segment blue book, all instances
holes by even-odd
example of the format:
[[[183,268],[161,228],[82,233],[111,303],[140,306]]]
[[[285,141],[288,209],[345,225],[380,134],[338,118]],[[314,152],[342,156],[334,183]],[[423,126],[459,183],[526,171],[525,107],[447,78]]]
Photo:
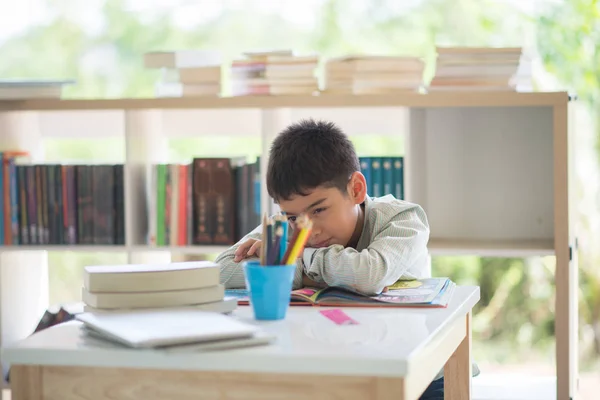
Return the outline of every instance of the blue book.
[[[393,193],[394,197],[398,199],[405,200],[404,195],[404,187],[403,166],[404,162],[403,157],[395,157],[393,163],[393,180],[394,184]]]
[[[381,164],[382,158],[380,157],[372,157],[371,168],[371,174],[373,183],[372,184],[372,197],[381,197],[383,194],[383,173],[382,175],[383,169]]]
[[[383,195],[394,194],[394,184],[392,164],[393,159],[391,157],[387,157],[382,159],[382,166],[383,170],[382,175]]]
[[[371,167],[371,158],[369,157],[363,157],[359,158],[361,172],[364,176],[367,184],[367,194],[370,196],[374,195],[373,194],[372,184]]]

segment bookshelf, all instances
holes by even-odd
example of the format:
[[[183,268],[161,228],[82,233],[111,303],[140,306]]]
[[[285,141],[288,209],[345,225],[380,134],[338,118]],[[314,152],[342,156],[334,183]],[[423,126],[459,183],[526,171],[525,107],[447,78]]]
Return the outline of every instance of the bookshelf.
[[[373,133],[388,135],[405,135],[404,176],[406,199],[421,204],[427,212],[431,227],[430,252],[434,255],[468,254],[505,257],[556,255],[556,345],[557,399],[567,399],[574,393],[577,374],[577,273],[575,239],[570,216],[570,164],[572,148],[569,144],[569,95],[563,93],[461,92],[446,93],[387,95],[258,96],[252,97],[77,100],[0,101],[0,135],[13,139],[14,144],[32,144],[30,138],[60,134],[102,137],[108,129],[126,138],[125,191],[126,239],[124,246],[45,246],[41,250],[90,251],[126,251],[133,260],[160,255],[168,258],[170,253],[215,253],[225,248],[217,246],[149,247],[144,245],[148,222],[146,216],[147,166],[166,161],[167,138],[179,135],[255,135],[262,139],[261,169],[262,173],[261,211],[274,212],[274,206],[267,196],[264,181],[269,146],[276,133],[289,123],[305,117],[324,118],[334,121],[350,135]],[[1,283],[2,332],[7,328],[3,311],[22,301],[20,295],[4,296],[9,281]],[[0,248],[0,256],[40,251],[40,246]],[[25,280],[33,287],[43,285],[46,274],[31,271]]]

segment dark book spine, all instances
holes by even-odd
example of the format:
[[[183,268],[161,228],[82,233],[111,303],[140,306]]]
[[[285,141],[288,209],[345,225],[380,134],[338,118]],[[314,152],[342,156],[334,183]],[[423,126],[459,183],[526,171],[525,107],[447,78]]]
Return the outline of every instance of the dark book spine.
[[[61,195],[62,203],[60,204],[62,217],[60,223],[61,223],[62,231],[61,242],[64,244],[73,244],[69,242],[69,231],[68,233],[69,225],[69,203],[68,188],[67,184],[68,180],[67,173],[67,166],[63,164],[60,168],[61,182]]]
[[[37,191],[35,166],[26,166],[26,172],[27,200],[28,198],[27,210],[29,226],[28,232],[31,245],[32,244],[41,244],[38,235],[38,223],[37,202],[38,204],[37,195]]]
[[[93,226],[92,216],[90,212],[91,200],[91,167],[86,165],[79,165],[77,168],[77,209],[78,231],[78,243],[83,244],[92,244]]]
[[[67,244],[78,244],[78,198],[77,191],[76,166],[66,166],[66,170],[67,214]]]
[[[0,190],[1,194],[3,198],[3,202],[4,208],[0,211],[3,215],[3,225],[2,227],[4,240],[4,244],[9,245],[13,244],[12,236],[11,217],[11,210],[10,187],[10,173],[9,162],[10,158],[5,154],[2,158],[2,166],[1,164],[3,179],[2,178],[3,184]]]
[[[104,228],[105,228],[102,217],[103,199],[107,194],[104,190],[103,173],[101,166],[97,165],[91,166],[92,184],[92,190],[93,194],[99,194],[103,192],[104,196],[100,195],[96,196],[95,195],[91,196],[91,220],[93,221],[92,236],[92,240],[93,244],[102,244],[102,239],[104,235]]]
[[[55,165],[53,170],[55,190],[55,197],[54,218],[56,230],[56,244],[66,244],[65,235],[64,213],[63,211],[64,207],[63,186],[63,166],[59,165]]]
[[[187,180],[188,176],[188,165],[179,165],[178,168],[179,175],[178,182],[178,189],[179,194],[178,198],[177,217],[178,221],[177,226],[178,231],[177,234],[177,246],[184,246],[187,242],[187,198],[188,184]]]
[[[94,204],[93,200],[95,195],[93,184],[93,174],[94,166],[90,165],[85,165],[85,186],[84,215],[84,222],[86,241],[87,244],[94,244],[94,233],[95,229],[94,227],[95,223],[94,214]],[[102,193],[97,193],[98,195],[102,195]]]
[[[195,158],[193,161],[193,199],[194,239],[193,244],[200,245],[212,244],[212,235],[214,231],[212,225],[212,221],[211,216],[213,216],[210,197],[211,177],[209,161],[207,159]]]
[[[14,245],[22,243],[20,239],[19,222],[19,192],[17,174],[17,167],[14,158],[9,159],[10,190],[11,212],[10,216],[11,220],[11,234]]]
[[[235,208],[234,202],[235,200],[235,192],[234,179],[231,161],[230,159],[223,158],[221,159],[215,159],[211,160],[213,166],[211,169],[211,194],[214,199],[213,214],[216,218],[213,239],[213,244],[233,244],[234,240]]]
[[[188,164],[186,172],[187,176],[186,181],[187,186],[186,199],[186,226],[187,230],[186,239],[187,239],[186,244],[190,245],[194,243],[194,227],[193,186],[194,185],[193,178],[193,164]]]
[[[96,185],[104,195],[94,197],[99,197],[97,215],[96,221],[100,224],[100,229],[97,229],[98,235],[96,239],[97,243],[109,245],[113,244],[114,230],[114,176],[112,166],[107,165],[98,166],[98,170],[100,178],[100,183]]]
[[[29,237],[29,226],[27,210],[27,185],[26,166],[20,165],[22,166],[17,166],[17,177],[19,193],[19,224],[20,240],[21,244],[26,245],[30,244]]]
[[[46,212],[44,211],[46,208],[46,197],[44,194],[43,189],[42,176],[44,171],[42,165],[35,165],[35,182],[36,198],[37,202],[36,206],[37,210],[37,240],[39,244],[46,244],[45,237],[45,227],[46,217],[45,219]]]
[[[54,173],[55,165],[46,165],[44,168],[44,175],[42,178],[42,189],[46,196],[45,201],[46,209],[45,224],[45,243],[52,244],[57,244],[57,229],[55,216],[56,200],[56,185]]]
[[[124,165],[113,165],[114,183],[114,243],[118,245],[125,245],[125,226],[124,203]]]

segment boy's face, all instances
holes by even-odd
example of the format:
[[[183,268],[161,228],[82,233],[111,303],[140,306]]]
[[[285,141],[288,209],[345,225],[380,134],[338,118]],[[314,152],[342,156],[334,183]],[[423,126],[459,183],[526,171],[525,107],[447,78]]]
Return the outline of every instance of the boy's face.
[[[280,201],[279,206],[287,215],[292,227],[296,217],[305,212],[313,223],[312,233],[306,246],[316,248],[339,244],[345,247],[349,244],[357,227],[360,210],[357,206],[364,202],[366,195],[366,182],[364,177],[360,172],[355,172],[350,179],[347,186],[347,194],[342,193],[338,188],[320,187],[310,190],[306,196],[294,195],[289,199]]]

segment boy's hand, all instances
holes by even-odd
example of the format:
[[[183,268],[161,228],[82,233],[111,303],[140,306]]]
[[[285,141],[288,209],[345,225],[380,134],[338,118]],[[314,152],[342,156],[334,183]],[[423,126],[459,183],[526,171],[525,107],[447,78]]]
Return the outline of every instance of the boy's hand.
[[[303,287],[323,288],[328,286],[324,283],[319,283],[313,280],[304,273],[303,274],[302,279],[302,283]]]
[[[245,259],[249,258],[253,256],[260,257],[261,246],[262,244],[261,240],[253,239],[249,239],[240,245],[236,250],[234,254],[234,262],[239,262]]]

